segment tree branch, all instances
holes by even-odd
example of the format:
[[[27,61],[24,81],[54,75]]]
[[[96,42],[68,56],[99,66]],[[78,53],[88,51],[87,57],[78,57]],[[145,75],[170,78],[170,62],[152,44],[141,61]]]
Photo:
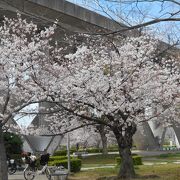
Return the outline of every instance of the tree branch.
[[[149,26],[155,24],[162,22],[174,21],[176,22],[180,21],[180,18],[162,18],[160,19],[156,19],[143,23],[129,27],[124,25],[124,27],[122,29],[115,31],[107,33],[95,33],[90,35],[112,35],[128,31],[138,29],[140,28]]]
[[[63,135],[69,132],[71,132],[75,130],[79,129],[86,126],[92,125],[96,125],[98,123],[87,123],[89,124],[84,124],[73,128],[69,130],[64,131],[64,132],[50,135],[49,134],[47,135],[41,135],[44,136],[54,136]]]

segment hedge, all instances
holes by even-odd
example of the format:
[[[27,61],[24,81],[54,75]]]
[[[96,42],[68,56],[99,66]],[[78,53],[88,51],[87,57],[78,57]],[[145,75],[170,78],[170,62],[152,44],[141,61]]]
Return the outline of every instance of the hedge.
[[[92,153],[102,153],[103,151],[103,149],[97,148],[89,148],[85,150],[87,151],[85,152]]]
[[[71,172],[79,172],[81,168],[81,161],[82,160],[73,158],[70,160],[70,164]],[[63,159],[65,160],[58,160],[50,161],[48,164],[48,165],[53,166],[62,166],[67,169],[68,167],[68,163],[67,159]]]
[[[54,156],[66,156],[67,154],[67,150],[57,150],[59,151],[55,151],[53,155]]]
[[[110,145],[112,146],[108,146],[107,150],[109,151],[107,152],[115,152],[119,151],[118,145]]]
[[[140,156],[132,156],[133,160],[133,164],[136,165],[142,165],[142,157]],[[117,165],[120,165],[121,161],[121,158],[119,157],[117,157],[116,160]]]
[[[63,160],[67,159],[67,156],[50,156],[49,161],[49,162],[57,160]]]

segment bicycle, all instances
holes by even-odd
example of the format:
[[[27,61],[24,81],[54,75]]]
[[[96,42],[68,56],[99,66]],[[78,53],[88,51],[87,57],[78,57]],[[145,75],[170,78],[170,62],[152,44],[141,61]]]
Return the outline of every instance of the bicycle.
[[[17,165],[14,159],[8,159],[7,163],[8,167],[8,171],[9,175],[11,175],[15,173],[17,169]]]
[[[40,170],[37,169],[37,167],[32,166],[29,164],[27,164],[26,168],[24,170],[24,176],[25,180],[33,180],[37,174],[38,175],[45,174],[48,180],[51,180],[50,171],[48,168],[47,164],[43,166],[44,167]]]

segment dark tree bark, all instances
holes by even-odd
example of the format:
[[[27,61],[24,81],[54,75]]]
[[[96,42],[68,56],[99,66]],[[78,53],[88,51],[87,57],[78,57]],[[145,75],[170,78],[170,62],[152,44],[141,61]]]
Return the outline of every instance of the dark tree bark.
[[[118,145],[119,149],[119,153],[121,160],[120,169],[118,175],[118,177],[126,179],[130,178],[134,178],[135,177],[135,173],[132,156],[131,152],[132,144],[133,141],[132,138],[136,131],[136,126],[133,122],[130,127],[129,125],[122,134],[122,125],[120,126],[114,126],[113,129],[113,133],[114,133],[117,140]]]
[[[7,164],[6,155],[4,143],[3,136],[2,125],[0,121],[0,180],[8,180],[7,168]]]
[[[102,143],[103,153],[104,154],[108,154],[107,144],[107,140],[105,126],[103,125],[99,125],[97,128],[100,134]]]

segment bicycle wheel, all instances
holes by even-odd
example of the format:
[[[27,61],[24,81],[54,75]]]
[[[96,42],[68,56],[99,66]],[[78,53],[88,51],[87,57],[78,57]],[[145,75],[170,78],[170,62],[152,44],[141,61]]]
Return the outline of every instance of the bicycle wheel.
[[[24,176],[25,180],[33,180],[35,177],[35,173],[31,168],[27,168],[24,172]]]
[[[48,180],[51,180],[51,176],[50,173],[46,167],[45,172],[46,176]]]
[[[9,175],[11,175],[15,173],[17,169],[15,168],[17,167],[8,167],[8,171]]]

